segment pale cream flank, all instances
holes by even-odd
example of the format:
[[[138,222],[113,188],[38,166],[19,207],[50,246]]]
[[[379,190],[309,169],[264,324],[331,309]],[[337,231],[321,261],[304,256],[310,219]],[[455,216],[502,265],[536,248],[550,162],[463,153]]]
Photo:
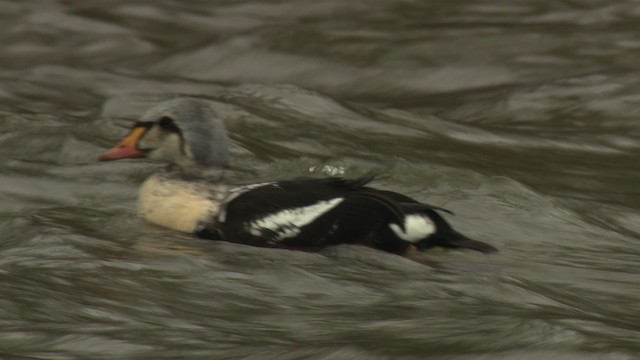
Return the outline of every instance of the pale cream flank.
[[[220,202],[213,199],[210,186],[200,183],[166,178],[159,175],[153,175],[144,182],[140,189],[138,201],[138,211],[141,217],[154,224],[191,234],[204,222],[212,222],[220,211]]]

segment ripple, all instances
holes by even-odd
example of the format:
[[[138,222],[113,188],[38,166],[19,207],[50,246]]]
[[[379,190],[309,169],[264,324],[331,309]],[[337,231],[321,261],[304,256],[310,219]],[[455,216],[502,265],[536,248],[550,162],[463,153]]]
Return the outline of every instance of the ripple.
[[[634,359],[638,349],[638,290],[637,94],[635,21],[640,13],[632,3],[593,2],[576,6],[546,1],[464,3],[460,2],[328,1],[232,2],[84,3],[40,1],[20,3],[0,0],[3,66],[0,72],[0,278],[0,346],[7,358],[69,358],[420,359],[426,356],[436,359]],[[234,143],[232,181],[314,175],[355,176],[377,170],[376,186],[401,192],[457,213],[446,217],[460,231],[501,248],[492,256],[462,251],[433,250],[413,261],[359,246],[341,246],[314,253],[264,249],[201,240],[146,224],[134,216],[137,187],[158,166],[131,161],[98,163],[95,157],[123,136],[133,121],[153,103],[180,95],[206,98],[227,124]]]

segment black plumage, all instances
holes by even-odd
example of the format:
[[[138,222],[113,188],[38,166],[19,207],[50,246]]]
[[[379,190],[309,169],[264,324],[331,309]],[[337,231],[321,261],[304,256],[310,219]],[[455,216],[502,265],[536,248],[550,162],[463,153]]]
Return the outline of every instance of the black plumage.
[[[410,246],[416,246],[420,251],[435,246],[455,248],[467,248],[484,252],[494,252],[495,248],[487,244],[469,239],[456,231],[436,212],[448,210],[421,203],[404,195],[365,186],[374,178],[365,177],[352,180],[337,178],[315,179],[311,178],[281,181],[267,184],[248,190],[232,198],[225,206],[223,219],[198,233],[202,237],[222,240],[257,246],[313,250],[337,244],[361,244],[398,254],[405,254]],[[434,230],[429,235],[411,242],[402,239],[393,232],[389,225],[394,224],[405,231],[405,218],[410,215],[426,217],[433,222]],[[324,202],[341,199],[339,203],[314,217],[313,221],[298,227],[286,221],[286,211],[292,212]],[[264,227],[257,233],[251,233],[252,228],[259,230],[259,226],[252,225],[256,222],[282,212],[281,226]],[[288,233],[296,235],[283,236]]]

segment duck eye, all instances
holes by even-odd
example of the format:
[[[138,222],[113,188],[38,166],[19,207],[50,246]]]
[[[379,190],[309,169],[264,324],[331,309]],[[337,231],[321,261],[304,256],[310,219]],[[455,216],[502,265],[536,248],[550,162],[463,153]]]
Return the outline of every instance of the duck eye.
[[[179,133],[180,131],[179,129],[172,118],[165,116],[164,116],[158,121],[158,125],[163,129],[172,132]]]

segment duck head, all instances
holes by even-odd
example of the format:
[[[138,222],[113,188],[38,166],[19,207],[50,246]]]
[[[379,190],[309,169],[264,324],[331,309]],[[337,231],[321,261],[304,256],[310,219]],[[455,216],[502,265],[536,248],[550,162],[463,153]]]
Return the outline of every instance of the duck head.
[[[130,158],[147,158],[178,165],[183,168],[192,168],[196,167],[221,169],[228,165],[228,141],[224,125],[218,116],[205,101],[192,98],[179,98],[163,102],[147,111],[134,125],[129,134],[113,148],[98,158],[103,161]]]

